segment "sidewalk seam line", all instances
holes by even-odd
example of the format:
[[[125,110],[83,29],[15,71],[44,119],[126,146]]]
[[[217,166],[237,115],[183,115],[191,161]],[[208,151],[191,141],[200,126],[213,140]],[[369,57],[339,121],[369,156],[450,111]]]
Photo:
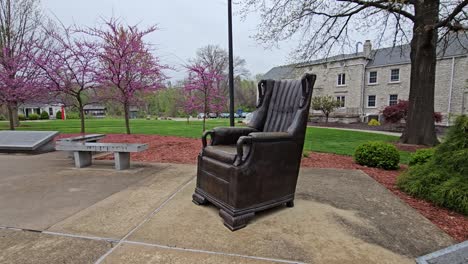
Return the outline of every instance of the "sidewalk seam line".
[[[64,217],[52,224],[43,229],[43,231],[45,231],[49,230],[55,226],[66,221],[66,220],[70,219],[74,216],[79,214],[92,207],[98,204],[121,192],[128,190],[136,184],[150,177],[152,175],[148,175],[137,181],[136,182],[124,187],[123,189],[119,190],[116,191],[110,194],[98,201],[97,201],[90,205],[84,208],[80,209],[72,214]],[[165,169],[169,167],[170,166],[167,166],[162,169]]]
[[[252,256],[233,253],[220,252],[197,249],[184,248],[168,246],[161,245],[157,244],[142,242],[126,240],[125,241],[121,241],[125,244],[131,244],[145,246],[158,247],[158,248],[174,250],[191,252],[198,253],[203,253],[215,255],[229,256],[245,258],[251,259],[262,260],[272,261],[281,263],[298,264],[304,264],[304,262],[288,260],[283,259],[279,259],[264,257]]]
[[[158,207],[145,217],[145,219],[127,233],[124,237],[120,239],[116,245],[110,249],[95,262],[95,264],[99,264],[109,255],[117,248],[130,236],[138,229],[147,222],[164,207],[170,201],[179,193],[189,185],[194,179],[194,177],[184,184],[176,191],[170,196]]]
[[[94,236],[88,236],[46,231],[38,231],[27,229],[3,226],[0,226],[0,229],[17,231],[30,232],[41,233],[47,235],[57,236],[62,237],[67,237],[91,240],[99,241],[103,241],[113,243],[119,243],[114,248],[121,244],[130,244],[135,245],[155,247],[165,249],[198,253],[202,253],[214,255],[230,256],[251,259],[261,260],[272,261],[280,263],[299,264],[304,264],[304,262],[283,259],[279,259],[264,257],[245,255],[233,253],[220,252],[216,251],[212,251],[199,249],[183,248],[150,243],[128,240],[120,240],[116,238],[110,238]]]

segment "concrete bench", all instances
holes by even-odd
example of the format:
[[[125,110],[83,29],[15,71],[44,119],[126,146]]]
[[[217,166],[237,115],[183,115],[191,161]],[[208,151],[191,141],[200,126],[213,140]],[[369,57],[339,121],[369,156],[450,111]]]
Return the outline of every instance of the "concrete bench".
[[[130,168],[130,152],[141,152],[148,149],[148,144],[138,144],[116,143],[78,143],[60,142],[56,147],[57,150],[69,151],[73,151],[74,155],[75,165],[77,168],[81,168],[89,166],[92,164],[92,152],[113,152],[115,159],[115,170],[124,170]]]
[[[88,142],[95,143],[101,139],[105,137],[105,134],[89,134],[87,135],[82,135],[68,138],[64,138],[57,140],[60,142]]]
[[[69,142],[67,143],[74,142],[84,142],[95,143],[101,139],[105,137],[105,134],[90,134],[86,135],[82,135],[68,138],[64,138],[57,140],[58,144],[59,144],[62,142]],[[72,159],[74,158],[74,156],[73,152],[69,152],[68,157]]]

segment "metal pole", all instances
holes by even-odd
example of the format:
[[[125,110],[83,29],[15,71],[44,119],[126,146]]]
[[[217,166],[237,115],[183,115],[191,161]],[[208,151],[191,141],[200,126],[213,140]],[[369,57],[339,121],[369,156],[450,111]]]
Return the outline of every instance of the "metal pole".
[[[230,126],[234,126],[235,125],[234,118],[234,76],[233,55],[233,51],[232,30],[232,0],[228,0],[228,25],[229,47],[229,85],[230,113]]]

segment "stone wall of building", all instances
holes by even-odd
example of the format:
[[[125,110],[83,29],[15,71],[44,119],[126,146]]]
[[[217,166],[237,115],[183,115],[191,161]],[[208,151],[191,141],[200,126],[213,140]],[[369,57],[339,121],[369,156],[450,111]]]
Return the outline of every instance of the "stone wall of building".
[[[366,69],[366,75],[364,96],[365,100],[364,101],[365,115],[378,115],[389,103],[390,95],[398,95],[398,100],[407,100],[409,96],[410,76],[410,64],[401,64],[399,65],[393,65],[381,67],[372,67]],[[400,80],[397,82],[390,82],[390,74],[392,69],[399,69],[400,75]],[[375,71],[377,72],[377,84],[369,84],[369,73]],[[371,94],[376,96],[376,107],[368,107],[368,98]]]
[[[317,78],[314,88],[313,96],[317,96],[330,95],[334,97],[343,96],[345,97],[345,107],[335,111],[335,114],[348,115],[360,115],[361,103],[362,78],[364,70],[364,66],[365,62],[364,58],[356,58],[343,61],[323,63],[300,68],[296,71],[299,76],[306,72],[316,74]],[[345,73],[345,85],[338,85],[338,75]]]
[[[359,115],[364,121],[364,116],[371,115],[379,115],[385,107],[389,105],[390,95],[397,95],[399,100],[408,100],[409,94],[411,67],[410,63],[363,68],[367,61],[362,57],[337,61],[327,62],[299,67],[295,68],[292,72],[290,78],[299,78],[306,73],[312,73],[317,75],[313,96],[317,96],[330,95],[334,97],[341,96],[345,97],[345,107],[336,110],[332,116],[340,120],[347,117],[352,119]],[[435,111],[442,113],[444,119],[442,124],[447,124],[449,113],[457,115],[464,111],[468,114],[468,56],[461,56],[454,59],[450,58],[441,59],[437,60],[435,98]],[[390,81],[391,69],[399,69],[400,75],[400,80],[395,82]],[[369,84],[369,72],[377,71],[377,83]],[[368,95],[376,95],[376,107],[368,107]],[[345,73],[346,85],[338,85],[337,81],[339,73]],[[452,72],[453,65],[453,78],[451,99],[449,112],[449,100]],[[312,111],[316,115],[320,113]]]

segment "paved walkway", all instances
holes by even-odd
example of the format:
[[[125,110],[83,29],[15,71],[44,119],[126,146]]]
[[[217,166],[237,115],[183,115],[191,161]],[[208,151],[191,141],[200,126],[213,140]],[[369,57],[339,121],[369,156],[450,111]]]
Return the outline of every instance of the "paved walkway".
[[[313,126],[309,125],[308,127],[312,127],[328,129],[344,130],[351,131],[365,132],[368,133],[381,134],[394,136],[401,137],[402,133],[393,132],[383,131],[368,130],[360,129],[343,128],[335,127],[329,127],[317,126]]]
[[[131,170],[121,172],[113,170],[111,161],[98,161],[94,167],[83,169],[74,169],[71,161],[64,159],[64,153],[57,152],[36,156],[0,155],[0,263],[361,263],[414,263],[414,258],[453,244],[452,239],[423,217],[365,174],[357,170],[301,169],[297,192],[295,208],[280,207],[261,213],[245,228],[233,233],[224,227],[216,209],[212,206],[196,206],[190,201],[195,184],[196,167],[191,165],[159,164],[135,164]]]

